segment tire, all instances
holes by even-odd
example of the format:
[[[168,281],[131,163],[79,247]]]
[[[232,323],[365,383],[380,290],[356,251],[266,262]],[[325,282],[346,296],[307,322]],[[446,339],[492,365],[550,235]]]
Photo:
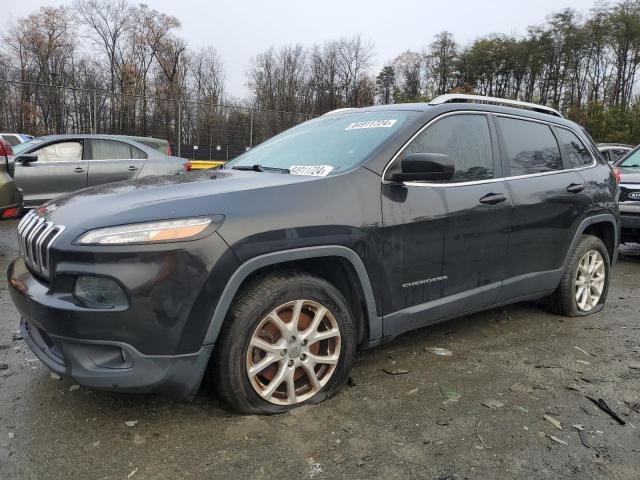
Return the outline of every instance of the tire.
[[[570,317],[587,316],[601,311],[605,303],[609,291],[610,273],[610,258],[604,243],[597,237],[590,235],[582,235],[570,259],[566,270],[557,289],[548,299],[548,305],[553,313]],[[589,265],[589,261],[594,258],[599,259],[603,262],[602,271],[605,277],[600,281],[597,272],[586,280],[584,274],[584,267],[581,271],[581,265]],[[584,281],[589,292],[589,300],[582,306],[577,298],[580,283]],[[603,285],[596,302],[595,300],[599,283]],[[586,258],[587,254],[593,255],[588,259]],[[585,298],[584,290],[581,298]],[[587,264],[582,263],[586,259]]]
[[[285,412],[302,405],[318,403],[333,395],[348,379],[356,350],[356,335],[353,315],[344,297],[332,284],[321,278],[307,273],[291,271],[282,271],[254,279],[240,292],[230,309],[214,349],[211,372],[213,384],[220,398],[235,411],[248,414],[276,414]],[[281,382],[270,395],[272,382]],[[299,319],[294,330],[293,320],[297,313]],[[311,381],[315,375],[317,382]]]

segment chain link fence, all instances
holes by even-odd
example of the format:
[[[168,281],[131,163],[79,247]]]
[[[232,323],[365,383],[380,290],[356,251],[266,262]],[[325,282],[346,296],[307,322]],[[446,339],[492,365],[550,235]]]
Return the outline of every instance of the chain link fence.
[[[227,161],[282,131],[312,118],[310,114],[255,109],[241,106],[221,105],[197,101],[141,95],[132,95],[63,86],[56,86],[0,79],[0,132],[15,132],[37,136],[68,133],[93,133],[153,137],[168,140],[175,155],[195,160],[208,160]]]

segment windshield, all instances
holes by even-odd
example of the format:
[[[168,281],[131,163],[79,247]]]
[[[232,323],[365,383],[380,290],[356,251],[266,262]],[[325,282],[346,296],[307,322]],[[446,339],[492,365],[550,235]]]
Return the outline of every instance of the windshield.
[[[621,168],[640,168],[640,149],[639,149],[629,155],[620,165]]]
[[[15,155],[18,155],[26,151],[32,147],[37,145],[45,141],[47,137],[38,137],[26,142],[16,145],[13,149]]]
[[[379,146],[396,132],[409,117],[418,114],[414,112],[378,111],[371,112],[324,116],[304,123],[288,130],[257,146],[228,163],[224,168],[247,167],[257,165],[270,168],[288,169],[294,174],[323,176],[336,174],[349,170],[361,163]]]

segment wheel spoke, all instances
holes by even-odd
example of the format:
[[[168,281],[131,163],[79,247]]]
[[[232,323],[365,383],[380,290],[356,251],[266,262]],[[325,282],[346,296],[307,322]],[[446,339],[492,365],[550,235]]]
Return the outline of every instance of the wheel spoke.
[[[279,316],[276,311],[272,311],[269,315],[271,321],[279,330],[283,338],[287,338],[291,336],[291,326],[283,321]]]
[[[303,300],[298,300],[294,302],[294,307],[292,315],[291,324],[292,326],[291,331],[297,332],[299,330],[298,326],[299,324],[300,316],[304,302]]]
[[[250,377],[253,377],[262,371],[269,366],[278,361],[282,359],[280,355],[268,354],[262,360],[257,363],[253,365],[248,369],[248,373]]]
[[[321,386],[315,371],[313,367],[313,365],[307,364],[302,364],[303,368],[310,382],[313,389],[317,390],[321,388]]]
[[[307,329],[303,333],[303,338],[311,339],[316,333],[317,329],[328,310],[324,307],[321,307],[316,310],[313,320]]]
[[[331,355],[317,355],[309,353],[308,357],[313,363],[317,364],[336,365],[339,359],[339,352]]]
[[[329,330],[318,332],[312,335],[309,339],[309,345],[320,341],[339,336],[340,333],[338,328],[334,328]]]
[[[295,379],[294,375],[295,375],[295,368],[288,368],[288,372],[286,376],[287,396],[290,404],[296,404],[296,396]]]
[[[276,375],[273,379],[268,385],[266,389],[261,392],[261,396],[264,398],[270,398],[276,390],[281,384],[284,380],[287,373],[287,366],[283,363],[279,364],[279,369]]]
[[[260,338],[255,336],[250,340],[250,345],[258,348],[269,354],[275,355],[280,353],[283,349],[282,343],[271,344]]]

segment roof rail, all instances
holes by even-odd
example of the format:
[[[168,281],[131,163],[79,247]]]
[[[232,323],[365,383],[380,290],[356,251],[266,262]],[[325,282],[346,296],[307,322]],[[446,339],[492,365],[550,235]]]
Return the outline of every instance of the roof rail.
[[[549,114],[557,117],[564,118],[562,114],[557,110],[547,106],[526,102],[501,98],[477,95],[465,94],[446,94],[437,97],[429,102],[429,105],[437,105],[446,103],[463,102],[475,102],[500,105],[523,108],[532,110],[541,113]]]
[[[346,107],[344,108],[339,108],[328,112],[324,114],[323,115],[323,116],[327,116],[335,114],[340,113],[351,110],[355,110],[354,109],[353,107]]]

